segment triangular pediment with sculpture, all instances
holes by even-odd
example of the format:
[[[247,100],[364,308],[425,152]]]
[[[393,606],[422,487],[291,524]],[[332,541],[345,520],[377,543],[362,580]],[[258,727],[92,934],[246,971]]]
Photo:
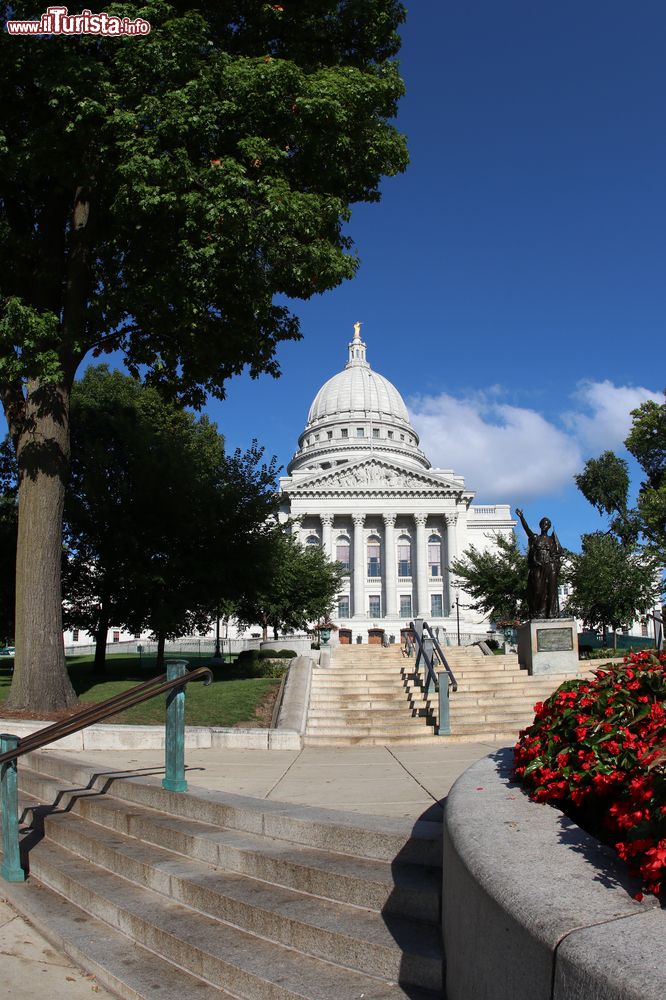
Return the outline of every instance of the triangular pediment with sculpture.
[[[316,492],[320,494],[345,492],[358,490],[363,492],[372,491],[420,492],[432,490],[452,492],[459,495],[466,492],[460,480],[456,481],[440,474],[412,469],[390,461],[376,458],[364,458],[325,471],[319,470],[304,478],[299,478],[291,481],[287,492],[292,494]]]

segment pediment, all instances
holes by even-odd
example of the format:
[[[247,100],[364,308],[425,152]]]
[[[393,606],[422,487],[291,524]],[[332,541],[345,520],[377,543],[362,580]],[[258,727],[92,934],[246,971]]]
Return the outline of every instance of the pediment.
[[[455,482],[440,474],[407,468],[393,462],[372,458],[350,463],[325,471],[319,471],[306,478],[290,483],[288,491],[291,495],[316,493],[320,495],[330,493],[368,492],[391,493],[429,492],[433,491],[459,494],[465,490],[460,481]]]

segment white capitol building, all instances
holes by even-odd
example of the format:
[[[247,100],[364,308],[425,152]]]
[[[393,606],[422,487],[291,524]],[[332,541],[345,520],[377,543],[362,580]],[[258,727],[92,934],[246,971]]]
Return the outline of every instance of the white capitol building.
[[[282,517],[290,517],[304,545],[322,545],[328,556],[341,562],[349,572],[339,596],[333,619],[341,642],[380,642],[383,636],[399,638],[400,629],[419,615],[454,636],[456,628],[456,593],[447,566],[473,544],[479,549],[489,549],[497,532],[510,536],[514,525],[508,505],[473,506],[474,492],[466,488],[464,478],[451,470],[434,469],[419,447],[419,437],[411,425],[403,399],[397,389],[369,365],[359,323],[355,323],[346,366],[323,385],[314,398],[298,448],[280,484]],[[468,603],[465,593],[459,593],[461,628],[466,631],[484,631],[484,618],[464,607]]]

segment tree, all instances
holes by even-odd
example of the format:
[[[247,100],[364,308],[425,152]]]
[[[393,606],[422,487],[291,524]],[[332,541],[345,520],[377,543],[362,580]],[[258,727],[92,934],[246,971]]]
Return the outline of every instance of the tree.
[[[248,625],[256,623],[262,625],[264,641],[268,636],[268,628],[272,627],[275,639],[280,631],[305,630],[313,623],[330,615],[344,572],[339,563],[330,561],[319,546],[303,546],[295,536],[287,533],[282,526],[277,526],[273,532],[270,565],[255,594],[247,593],[237,605],[236,614],[240,622]]]
[[[613,630],[615,646],[617,630],[629,627],[637,616],[653,609],[659,594],[658,576],[656,560],[646,561],[645,556],[609,533],[599,531],[582,536],[582,551],[570,555],[568,579],[573,591],[567,600],[566,612],[581,619],[589,627],[603,629],[604,635],[608,626]]]
[[[528,568],[526,555],[521,551],[514,535],[509,538],[498,533],[494,538],[495,548],[483,552],[472,545],[466,550],[461,557],[452,561],[450,569],[474,603],[470,606],[486,615],[492,622],[523,620],[528,616],[527,589]]]
[[[626,447],[639,463],[645,475],[639,489],[637,512],[640,526],[648,548],[657,558],[662,567],[666,566],[666,401],[660,405],[650,399],[632,412],[633,420],[632,428],[625,442]]]
[[[261,465],[262,452],[255,446],[244,454],[224,455],[224,441],[213,424],[163,400],[157,391],[103,365],[89,368],[80,382],[75,383],[72,396],[73,454],[65,507],[65,535],[69,550],[65,573],[66,621],[96,634],[96,668],[103,668],[108,628],[112,621],[137,633],[148,627],[158,639],[160,656],[166,638],[207,626],[218,602],[231,600],[251,586],[250,574],[260,572],[269,550],[267,522],[276,508],[274,464]]]
[[[64,666],[60,592],[61,524],[70,451],[69,418],[71,387],[84,356],[118,350],[131,372],[180,402],[200,405],[208,392],[223,398],[226,379],[247,367],[252,375],[280,372],[274,353],[280,341],[299,338],[298,320],[275,295],[308,298],[352,277],[358,264],[343,228],[353,202],[379,200],[379,179],[405,169],[405,142],[391,123],[403,87],[394,61],[404,9],[397,0],[303,0],[297,5],[149,0],[138,8],[114,3],[107,10],[149,20],[152,32],[140,38],[0,36],[0,91],[3,95],[3,121],[0,133],[0,392],[19,466],[16,628],[16,667],[8,704],[13,708],[58,709],[76,700]],[[34,6],[22,0],[0,2],[3,20],[34,15]]]
[[[599,512],[610,517],[609,530],[627,545],[641,541],[646,551],[656,556],[662,566],[666,565],[666,402],[661,405],[650,399],[632,412],[633,424],[624,444],[638,462],[645,477],[640,485],[636,508],[629,505],[630,476],[627,461],[606,450],[598,459],[591,459],[586,463],[583,473],[575,477],[576,484],[586,498]]]

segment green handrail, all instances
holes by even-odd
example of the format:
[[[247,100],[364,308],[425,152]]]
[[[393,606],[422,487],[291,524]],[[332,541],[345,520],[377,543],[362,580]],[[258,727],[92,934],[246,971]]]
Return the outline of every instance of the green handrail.
[[[2,835],[3,857],[0,874],[5,880],[13,882],[24,881],[26,876],[20,861],[18,814],[17,758],[105,719],[123,710],[164,693],[168,694],[165,729],[165,777],[161,784],[167,790],[181,792],[188,790],[184,774],[184,707],[185,687],[190,681],[202,680],[206,687],[212,682],[213,674],[208,667],[200,667],[188,672],[186,660],[168,661],[166,675],[160,675],[100,703],[86,708],[67,719],[37,731],[22,739],[10,734],[0,734],[0,799],[2,810]]]

